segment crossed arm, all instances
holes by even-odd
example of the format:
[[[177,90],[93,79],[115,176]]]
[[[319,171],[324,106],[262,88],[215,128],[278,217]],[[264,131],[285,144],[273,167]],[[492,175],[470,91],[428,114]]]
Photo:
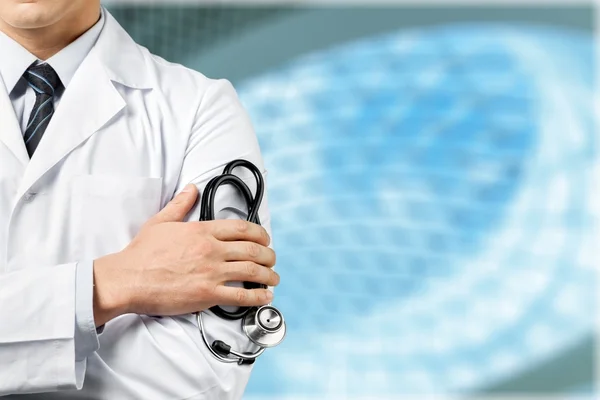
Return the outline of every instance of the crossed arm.
[[[44,399],[61,398],[82,388],[87,393],[102,393],[102,398],[150,398],[241,399],[252,367],[223,363],[213,358],[202,341],[192,312],[217,304],[240,305],[259,305],[269,302],[268,290],[247,291],[223,285],[224,281],[249,280],[273,286],[278,284],[280,278],[271,270],[276,258],[270,247],[270,219],[266,194],[259,212],[263,228],[234,221],[198,223],[198,205],[195,201],[196,191],[181,193],[190,182],[199,190],[230,161],[237,158],[247,159],[264,171],[264,166],[252,127],[231,86],[225,82],[216,82],[198,114],[183,162],[174,200],[146,224],[125,251],[90,262],[75,262],[48,268],[28,268],[0,277],[0,352],[0,394],[21,393],[44,393]],[[243,350],[253,349],[239,327],[240,321],[225,321],[209,315],[206,319],[208,333]],[[224,187],[217,192],[216,219],[244,219],[246,206],[242,198],[231,188]],[[92,284],[92,275],[96,282],[93,297],[85,301],[75,298],[83,292],[79,286]],[[245,178],[252,190],[253,178],[249,173]],[[98,333],[95,326],[104,326],[104,330]],[[87,313],[78,309],[88,304]],[[157,319],[146,315],[164,315]]]

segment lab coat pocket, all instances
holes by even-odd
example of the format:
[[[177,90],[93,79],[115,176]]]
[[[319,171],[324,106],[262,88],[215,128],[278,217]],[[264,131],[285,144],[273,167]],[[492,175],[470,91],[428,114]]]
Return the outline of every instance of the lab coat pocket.
[[[120,177],[100,175],[80,175],[75,177],[73,188],[74,210],[78,227],[79,257],[84,258],[94,258],[122,250],[133,238],[145,222],[160,210],[160,205],[162,186],[162,178],[142,177]]]

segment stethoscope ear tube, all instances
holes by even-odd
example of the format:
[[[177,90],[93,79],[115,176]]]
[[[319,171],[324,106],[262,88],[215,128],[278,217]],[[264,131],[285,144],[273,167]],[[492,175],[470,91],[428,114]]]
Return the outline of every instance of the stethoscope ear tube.
[[[268,348],[275,346],[282,342],[286,334],[286,325],[282,313],[271,304],[260,307],[241,307],[232,312],[215,305],[209,309],[218,317],[229,320],[241,319],[242,329],[248,337],[259,348],[256,352],[243,353],[233,349],[226,343],[220,340],[214,340],[211,344],[206,336],[202,312],[196,313],[197,322],[203,341],[214,357],[226,363],[251,364]],[[217,190],[222,184],[231,184],[239,190],[247,204],[247,221],[260,224],[258,213],[264,192],[264,182],[261,171],[253,164],[246,160],[238,159],[227,164],[222,175],[216,176],[209,181],[201,199],[199,221],[215,220],[214,209],[214,202]],[[249,188],[238,176],[232,174],[233,168],[244,167],[251,171],[256,180],[257,186],[256,197]],[[251,282],[243,282],[246,289],[265,288],[267,286]]]
[[[214,176],[208,183],[201,199],[200,216],[199,221],[207,221],[215,219],[214,210],[214,202],[217,191],[220,186],[226,184],[230,184],[237,188],[244,198],[247,205],[247,220],[256,224],[260,224],[258,213],[264,190],[264,183],[262,175],[255,165],[245,160],[236,160],[226,165],[223,175]],[[248,168],[254,175],[257,181],[257,194],[255,199],[250,189],[238,176],[231,174],[232,170],[240,166]],[[234,311],[228,311],[218,306],[214,306],[209,309],[221,318],[229,320],[235,320],[244,318],[249,311],[249,307],[241,307]],[[266,288],[266,286],[251,282],[244,282],[245,289]]]

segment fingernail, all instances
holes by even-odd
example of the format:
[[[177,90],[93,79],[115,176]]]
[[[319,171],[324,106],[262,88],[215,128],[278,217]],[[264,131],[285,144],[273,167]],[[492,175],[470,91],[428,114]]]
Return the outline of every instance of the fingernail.
[[[270,291],[268,291],[267,294],[267,300],[269,300],[269,301],[273,299],[273,297],[274,297],[272,292]]]
[[[183,193],[188,193],[193,191],[194,185],[195,184],[189,184],[185,186],[182,192]]]

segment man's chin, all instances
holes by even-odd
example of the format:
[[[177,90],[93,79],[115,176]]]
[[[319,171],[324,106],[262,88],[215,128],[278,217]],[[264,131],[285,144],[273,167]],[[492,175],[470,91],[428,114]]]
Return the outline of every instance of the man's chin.
[[[56,22],[57,18],[52,18],[52,13],[50,13],[46,10],[47,6],[36,3],[23,3],[7,7],[13,8],[9,10],[4,7],[0,6],[0,18],[4,24],[16,29],[37,29],[46,27]]]

